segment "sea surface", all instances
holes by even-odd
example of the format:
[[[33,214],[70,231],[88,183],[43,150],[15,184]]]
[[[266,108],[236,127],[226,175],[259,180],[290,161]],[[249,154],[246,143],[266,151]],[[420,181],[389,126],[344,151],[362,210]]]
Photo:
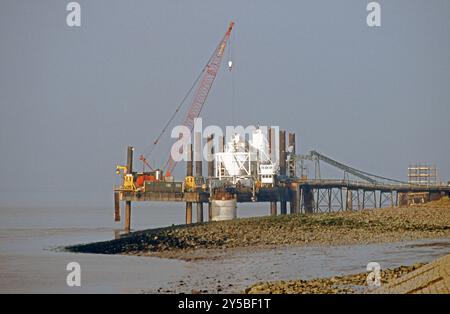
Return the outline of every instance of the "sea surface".
[[[111,208],[62,207],[36,208],[0,208],[0,293],[130,293],[153,292],[189,292],[193,290],[213,292],[237,292],[258,281],[270,280],[325,277],[365,271],[367,263],[373,261],[379,262],[382,268],[392,267],[419,262],[427,262],[450,252],[450,239],[442,239],[384,244],[342,246],[334,247],[279,248],[253,251],[237,251],[220,260],[189,262],[149,257],[110,255],[79,254],[62,252],[60,248],[67,245],[113,239],[123,224],[113,222],[113,209]],[[184,223],[184,205],[177,203],[153,203],[145,206],[134,205],[132,215],[132,228],[136,230]],[[67,272],[66,267],[69,262],[78,262],[81,267],[81,287],[69,287],[66,283]],[[269,206],[251,204],[238,206],[238,217],[260,216],[268,214]]]

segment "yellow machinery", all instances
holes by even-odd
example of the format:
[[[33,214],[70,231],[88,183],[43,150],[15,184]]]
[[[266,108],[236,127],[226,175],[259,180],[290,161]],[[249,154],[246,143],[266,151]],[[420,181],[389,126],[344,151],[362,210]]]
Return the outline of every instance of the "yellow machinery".
[[[186,192],[187,191],[193,191],[199,189],[207,190],[206,189],[206,185],[203,177],[186,176],[184,183]]]
[[[118,165],[116,167],[116,172],[119,176],[122,171],[123,177],[123,182],[122,186],[123,190],[131,191],[135,191],[136,189],[136,187],[134,183],[134,179],[132,174],[128,174],[127,168],[126,166]]]

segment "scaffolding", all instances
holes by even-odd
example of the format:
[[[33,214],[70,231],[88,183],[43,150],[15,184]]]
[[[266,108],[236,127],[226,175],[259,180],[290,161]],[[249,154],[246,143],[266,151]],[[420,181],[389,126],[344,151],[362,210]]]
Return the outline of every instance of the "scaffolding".
[[[432,165],[423,164],[416,164],[408,166],[408,183],[412,185],[426,185],[424,186],[436,185],[438,182],[437,170],[436,166]]]

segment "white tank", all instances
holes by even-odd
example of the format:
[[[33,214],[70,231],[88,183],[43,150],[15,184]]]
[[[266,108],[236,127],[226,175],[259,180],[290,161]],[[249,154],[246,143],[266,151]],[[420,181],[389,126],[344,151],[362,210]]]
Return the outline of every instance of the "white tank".
[[[230,141],[226,144],[225,152],[221,154],[223,163],[225,167],[226,173],[230,176],[234,177],[235,176],[246,176],[245,169],[245,163],[249,158],[248,153],[245,152],[245,142],[240,138],[239,134],[234,134]]]
[[[268,152],[268,142],[266,137],[262,131],[261,129],[258,129],[253,132],[252,137],[251,145],[258,153],[259,151],[259,161],[261,162],[265,162],[270,161],[269,155]]]
[[[237,204],[235,199],[230,199],[232,200],[212,200],[211,202],[212,216],[212,221],[216,221],[231,220],[236,218],[237,216]]]

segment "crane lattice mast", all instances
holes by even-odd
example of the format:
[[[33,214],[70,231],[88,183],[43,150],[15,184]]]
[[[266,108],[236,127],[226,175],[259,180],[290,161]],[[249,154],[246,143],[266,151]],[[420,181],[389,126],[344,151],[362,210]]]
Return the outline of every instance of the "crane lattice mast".
[[[208,63],[203,70],[201,79],[197,87],[193,98],[188,109],[187,113],[182,125],[186,126],[192,132],[194,125],[194,120],[199,117],[215,79],[220,68],[221,63],[227,43],[229,40],[232,29],[234,25],[234,22],[230,22],[227,31],[217,47],[216,48]],[[169,154],[169,158],[164,167],[165,169],[167,166],[166,172],[166,176],[170,176],[176,166],[177,162],[174,161],[171,154]]]

